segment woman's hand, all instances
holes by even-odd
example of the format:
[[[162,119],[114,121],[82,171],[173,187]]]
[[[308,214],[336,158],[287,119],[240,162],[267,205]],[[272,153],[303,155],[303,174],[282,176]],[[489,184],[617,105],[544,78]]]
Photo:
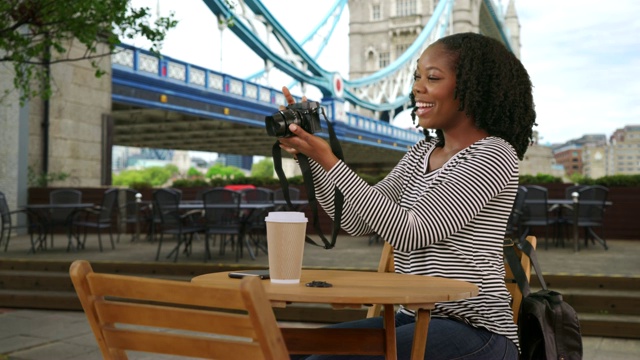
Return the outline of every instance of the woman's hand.
[[[295,136],[283,138],[279,138],[280,146],[283,150],[291,154],[295,157],[298,153],[302,153],[316,161],[328,172],[338,161],[338,158],[334,155],[328,143],[324,140],[307,132],[299,126],[295,124],[290,124],[289,129]],[[282,90],[289,105],[296,103],[287,87],[283,87]],[[306,97],[302,97],[302,102],[307,101]],[[284,105],[279,108],[284,111]]]

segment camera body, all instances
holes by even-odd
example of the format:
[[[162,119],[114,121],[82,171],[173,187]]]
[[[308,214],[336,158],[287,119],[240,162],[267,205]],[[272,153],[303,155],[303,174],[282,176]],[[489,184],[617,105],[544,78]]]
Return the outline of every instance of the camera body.
[[[294,135],[289,129],[289,124],[295,124],[301,127],[309,133],[313,133],[321,131],[320,117],[319,114],[321,110],[320,104],[316,102],[308,101],[289,105],[285,110],[279,111],[270,116],[265,117],[265,126],[269,135],[281,138],[284,137],[290,137]]]

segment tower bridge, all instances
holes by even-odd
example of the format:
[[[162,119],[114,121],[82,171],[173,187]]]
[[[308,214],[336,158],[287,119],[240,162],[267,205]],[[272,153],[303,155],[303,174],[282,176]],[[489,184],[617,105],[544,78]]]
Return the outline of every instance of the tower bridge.
[[[512,0],[505,12],[494,0],[425,0],[376,2],[357,0],[336,0],[329,13],[311,17],[320,21],[311,33],[299,44],[259,0],[238,0],[233,12],[224,0],[203,0],[213,16],[224,21],[233,18],[234,25],[228,28],[264,61],[265,68],[247,80],[200,67],[169,57],[156,58],[146,50],[123,45],[118,54],[103,60],[111,75],[96,79],[88,61],[57,64],[50,69],[55,89],[50,100],[33,99],[20,107],[17,91],[10,92],[13,74],[8,68],[0,68],[0,90],[10,90],[3,100],[3,111],[0,116],[2,155],[0,159],[0,185],[11,205],[26,204],[29,167],[36,173],[69,173],[71,177],[57,186],[91,187],[110,184],[112,145],[170,149],[198,150],[233,154],[269,156],[274,139],[266,135],[263,119],[285,103],[279,84],[267,84],[268,72],[276,69],[290,76],[294,82],[318,89],[322,95],[317,101],[322,103],[344,149],[345,159],[353,168],[387,170],[397,162],[410,146],[422,137],[420,133],[393,127],[378,119],[392,116],[407,106],[415,60],[429,43],[446,34],[471,31],[482,33],[500,40],[515,53],[519,54],[519,25]],[[317,60],[347,5],[349,9],[350,76],[325,70]],[[314,49],[303,46],[307,39],[318,37],[320,46]],[[71,46],[70,52],[81,54],[85,50]]]

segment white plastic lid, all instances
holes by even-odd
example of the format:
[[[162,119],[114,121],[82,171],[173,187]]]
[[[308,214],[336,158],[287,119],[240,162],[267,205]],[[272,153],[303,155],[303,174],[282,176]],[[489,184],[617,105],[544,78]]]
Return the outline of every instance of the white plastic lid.
[[[296,222],[294,223],[305,222],[309,221],[305,216],[304,212],[293,212],[279,211],[277,212],[269,212],[268,216],[265,219],[265,221],[272,222],[285,222],[289,223]]]

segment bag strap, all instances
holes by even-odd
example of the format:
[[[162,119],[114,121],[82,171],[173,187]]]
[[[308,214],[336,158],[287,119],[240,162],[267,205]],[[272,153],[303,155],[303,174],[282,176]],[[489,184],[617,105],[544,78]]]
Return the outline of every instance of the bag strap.
[[[317,244],[314,240],[305,235],[305,242],[313,245],[330,249],[335,246],[340,227],[344,201],[344,196],[336,186],[334,196],[334,218],[332,230],[332,237],[331,241],[326,239],[320,227],[318,205],[316,197],[311,168],[308,157],[303,154],[297,154],[297,158],[301,169],[305,187],[307,191],[307,198],[312,211],[313,225],[317,233],[321,238],[323,245]],[[291,202],[289,192],[288,181],[282,169],[281,149],[277,140],[272,147],[272,154],[274,163],[274,167],[279,179],[287,205],[290,209],[294,208]],[[331,123],[327,118],[323,108],[321,106],[320,110],[326,122],[329,133],[330,144],[332,151],[337,158],[344,161],[343,151]]]
[[[530,258],[533,267],[543,290],[548,290],[547,286],[542,274],[540,266],[538,262],[535,250],[528,241],[525,240],[516,242],[510,239],[505,239],[505,242],[503,246],[503,252],[518,285],[524,297],[528,296],[531,292],[528,280],[527,281],[525,272],[517,255],[514,247],[518,247],[524,254]]]
[[[533,268],[535,271],[538,278],[540,284],[543,290],[548,290],[547,285],[543,277],[541,267],[538,262],[536,252],[532,245],[527,240],[522,240],[516,244],[520,250],[530,258]]]
[[[520,259],[518,257],[515,250],[515,243],[510,239],[505,239],[504,243],[503,248],[504,255],[516,281],[520,290],[523,295],[523,297],[528,295],[530,292],[530,287],[528,281],[527,281],[525,272],[521,265]]]

